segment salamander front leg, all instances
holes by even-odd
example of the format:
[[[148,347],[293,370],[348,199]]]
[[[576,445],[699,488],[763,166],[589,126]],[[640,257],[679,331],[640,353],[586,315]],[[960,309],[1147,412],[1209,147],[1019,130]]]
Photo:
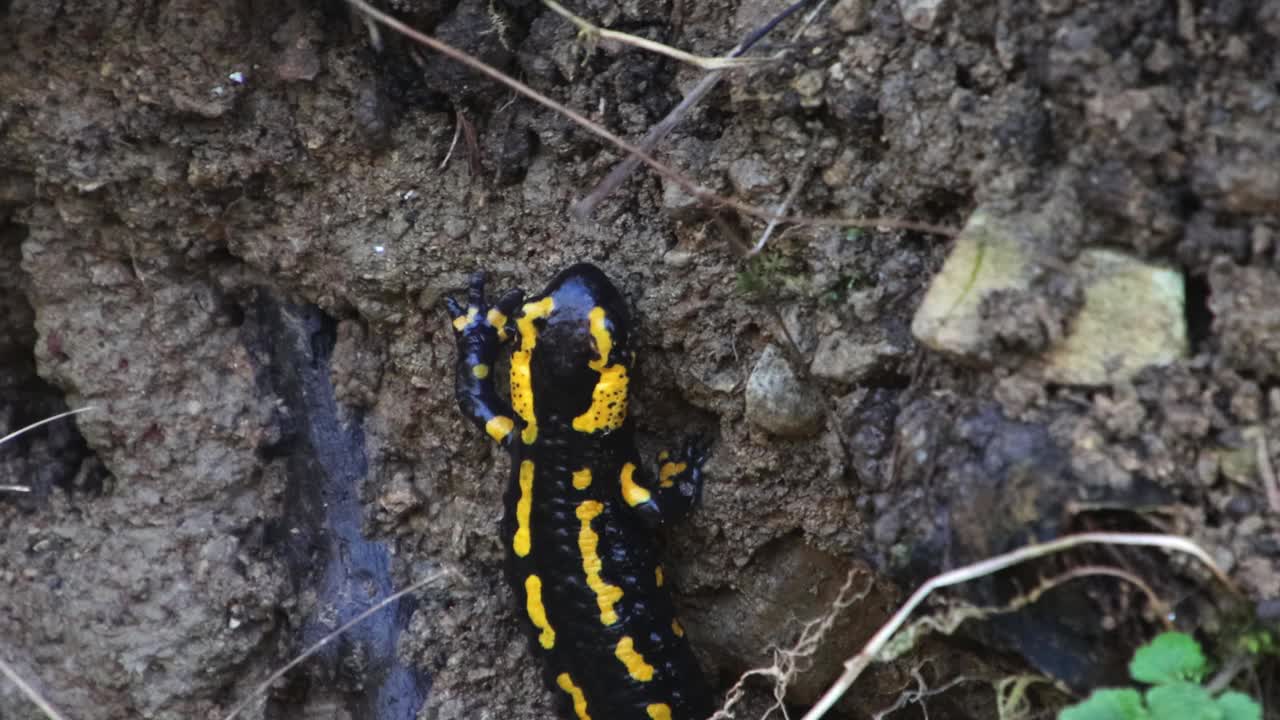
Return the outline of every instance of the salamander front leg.
[[[467,306],[463,306],[452,297],[445,297],[445,305],[452,321],[457,349],[455,392],[461,412],[497,442],[507,445],[517,422],[509,405],[497,395],[492,376],[500,345],[509,338],[509,317],[520,304],[524,294],[519,289],[508,292],[490,309],[484,301],[484,273],[474,273],[470,279]]]

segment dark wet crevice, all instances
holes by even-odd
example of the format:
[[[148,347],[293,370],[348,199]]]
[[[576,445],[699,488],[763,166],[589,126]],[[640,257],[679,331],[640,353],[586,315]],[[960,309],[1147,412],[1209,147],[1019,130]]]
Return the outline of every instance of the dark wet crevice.
[[[0,436],[68,410],[63,392],[37,375],[34,348],[38,338],[35,326],[35,314],[23,290],[25,279],[20,268],[20,245],[27,232],[23,225],[0,222]],[[56,490],[98,492],[107,475],[89,449],[74,420],[65,419],[35,428],[0,445],[0,486],[27,488],[25,492],[0,489],[0,502],[14,503],[24,511],[37,511],[47,505],[50,495]]]
[[[1190,350],[1193,355],[1205,351],[1212,334],[1213,315],[1209,305],[1210,285],[1206,276],[1202,274],[1187,273],[1186,277],[1185,300],[1185,315]]]
[[[363,536],[358,488],[368,469],[361,418],[338,407],[330,379],[330,362],[335,340],[335,321],[313,307],[284,304],[265,291],[246,316],[246,339],[262,360],[264,382],[281,402],[282,441],[268,453],[284,466],[286,478],[284,516],[270,538],[285,558],[297,597],[315,594],[297,633],[293,652],[301,652],[394,591],[388,548]],[[415,606],[405,597],[358,624],[318,652],[287,691],[291,698],[269,709],[267,717],[284,719],[306,716],[305,706],[323,702],[340,702],[351,716],[373,720],[413,720],[429,692],[430,678],[397,659],[397,641]]]

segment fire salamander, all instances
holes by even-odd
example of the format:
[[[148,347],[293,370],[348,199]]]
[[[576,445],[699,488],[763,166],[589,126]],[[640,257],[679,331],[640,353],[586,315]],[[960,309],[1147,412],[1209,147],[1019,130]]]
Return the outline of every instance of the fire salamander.
[[[657,561],[655,529],[685,517],[700,499],[706,444],[691,440],[680,452],[659,454],[656,479],[646,469],[635,448],[633,423],[627,412],[633,361],[632,337],[625,300],[600,269],[580,263],[561,272],[540,296],[525,302],[522,291],[509,291],[492,308],[485,304],[483,274],[472,276],[466,307],[450,297],[446,300],[457,342],[456,395],[463,414],[510,452],[512,466],[501,529],[507,580],[513,587],[534,654],[542,658],[545,681],[555,696],[562,718],[581,720],[704,720],[711,712],[711,695],[675,614],[662,567]],[[493,371],[501,345],[512,343],[509,405],[496,394]]]

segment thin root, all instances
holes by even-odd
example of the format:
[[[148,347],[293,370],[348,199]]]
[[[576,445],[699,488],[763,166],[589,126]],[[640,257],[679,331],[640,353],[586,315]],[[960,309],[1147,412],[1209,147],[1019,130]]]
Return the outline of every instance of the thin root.
[[[2,445],[10,440],[38,427],[66,417],[94,410],[93,405],[84,407],[57,414],[28,425],[0,438],[0,445]]]
[[[762,720],[778,710],[784,717],[788,717],[784,704],[787,689],[797,674],[808,669],[808,659],[815,653],[841,613],[847,608],[865,597],[871,588],[871,581],[864,587],[855,591],[853,586],[856,576],[860,573],[855,569],[849,571],[843,584],[825,614],[804,624],[795,643],[787,649],[772,647],[773,663],[769,666],[746,671],[729,690],[721,707],[707,720],[731,720],[736,717],[733,713],[733,707],[745,697],[745,682],[752,677],[772,678],[774,703],[765,713]]]
[[[900,693],[895,703],[891,706],[877,712],[873,716],[873,720],[882,720],[897,711],[909,705],[919,704],[921,713],[924,717],[928,718],[927,706],[922,702],[929,698],[943,693],[963,683],[978,680],[975,678],[963,675],[952,678],[947,683],[935,688],[930,688],[920,669],[930,661],[926,661],[911,670],[911,674],[916,682],[916,689],[906,690]]]

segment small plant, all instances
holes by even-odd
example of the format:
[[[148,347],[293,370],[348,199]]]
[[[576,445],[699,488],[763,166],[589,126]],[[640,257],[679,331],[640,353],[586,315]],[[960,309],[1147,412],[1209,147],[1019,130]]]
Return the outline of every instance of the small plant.
[[[1097,690],[1081,703],[1065,709],[1058,716],[1059,720],[1261,720],[1261,709],[1258,703],[1244,693],[1229,691],[1216,695],[1201,683],[1207,671],[1207,662],[1199,644],[1189,635],[1177,632],[1164,632],[1137,650],[1129,666],[1130,677],[1135,681],[1152,685],[1143,693],[1133,688]]]
[[[771,301],[777,299],[798,284],[800,273],[797,263],[783,254],[775,252],[767,252],[748,259],[737,275],[737,287],[739,292],[754,301]]]
[[[1237,644],[1242,651],[1253,656],[1260,656],[1267,655],[1280,656],[1280,643],[1273,632],[1263,629],[1253,629],[1244,633]]]
[[[856,273],[851,275],[845,274],[839,275],[834,284],[819,296],[819,301],[828,305],[837,305],[845,302],[853,292],[866,283],[863,277]]]

